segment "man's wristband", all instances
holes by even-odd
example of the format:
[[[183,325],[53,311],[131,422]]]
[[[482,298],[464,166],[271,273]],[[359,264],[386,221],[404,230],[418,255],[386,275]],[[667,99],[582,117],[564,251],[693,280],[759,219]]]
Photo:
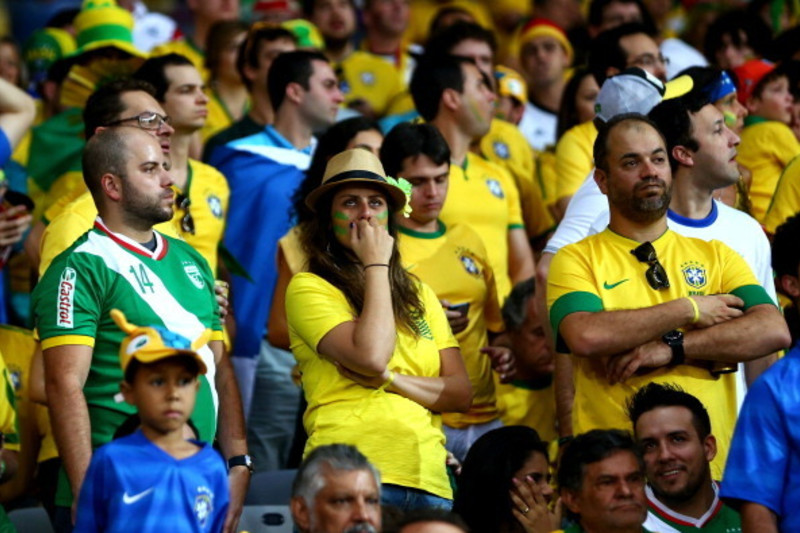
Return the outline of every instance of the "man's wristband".
[[[394,382],[396,376],[394,372],[390,371],[388,376],[386,380],[379,388],[379,390],[384,391]]]
[[[690,296],[685,298],[691,303],[693,310],[693,318],[691,323],[694,324],[698,323],[700,319],[700,311],[698,306],[694,299]]]

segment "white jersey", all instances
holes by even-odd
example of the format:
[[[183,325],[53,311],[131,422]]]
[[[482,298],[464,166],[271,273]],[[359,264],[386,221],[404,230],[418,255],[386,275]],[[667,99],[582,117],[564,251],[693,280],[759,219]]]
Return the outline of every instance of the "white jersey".
[[[557,119],[557,115],[551,112],[537,106],[529,102],[525,106],[525,110],[522,119],[517,127],[527,140],[531,147],[538,151],[543,151],[549,146],[554,146],[556,142]]]

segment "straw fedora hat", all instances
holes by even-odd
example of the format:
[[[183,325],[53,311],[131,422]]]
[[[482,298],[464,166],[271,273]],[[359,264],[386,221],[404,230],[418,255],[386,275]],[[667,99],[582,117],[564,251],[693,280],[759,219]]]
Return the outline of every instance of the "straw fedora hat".
[[[371,152],[362,148],[356,148],[341,152],[330,159],[326,167],[322,182],[317,188],[307,195],[305,203],[315,213],[317,204],[322,196],[335,188],[344,184],[367,184],[377,187],[392,199],[395,212],[401,210],[406,206],[406,195],[402,189],[388,181],[381,163],[377,157]]]

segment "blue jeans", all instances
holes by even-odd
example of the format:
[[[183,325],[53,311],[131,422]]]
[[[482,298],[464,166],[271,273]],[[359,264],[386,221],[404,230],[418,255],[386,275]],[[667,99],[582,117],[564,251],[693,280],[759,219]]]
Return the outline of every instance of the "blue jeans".
[[[382,484],[381,491],[381,504],[385,506],[392,506],[397,508],[404,512],[421,509],[427,509],[434,508],[449,511],[452,509],[452,500],[446,499],[432,494],[422,490],[390,484]]]

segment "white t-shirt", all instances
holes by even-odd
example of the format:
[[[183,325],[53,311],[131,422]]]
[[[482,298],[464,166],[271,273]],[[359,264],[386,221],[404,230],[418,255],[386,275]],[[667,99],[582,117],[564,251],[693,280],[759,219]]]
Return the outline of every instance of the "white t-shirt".
[[[529,143],[535,150],[542,151],[548,147],[556,144],[557,115],[542,108],[536,106],[530,102],[525,104],[525,110],[518,127]]]

